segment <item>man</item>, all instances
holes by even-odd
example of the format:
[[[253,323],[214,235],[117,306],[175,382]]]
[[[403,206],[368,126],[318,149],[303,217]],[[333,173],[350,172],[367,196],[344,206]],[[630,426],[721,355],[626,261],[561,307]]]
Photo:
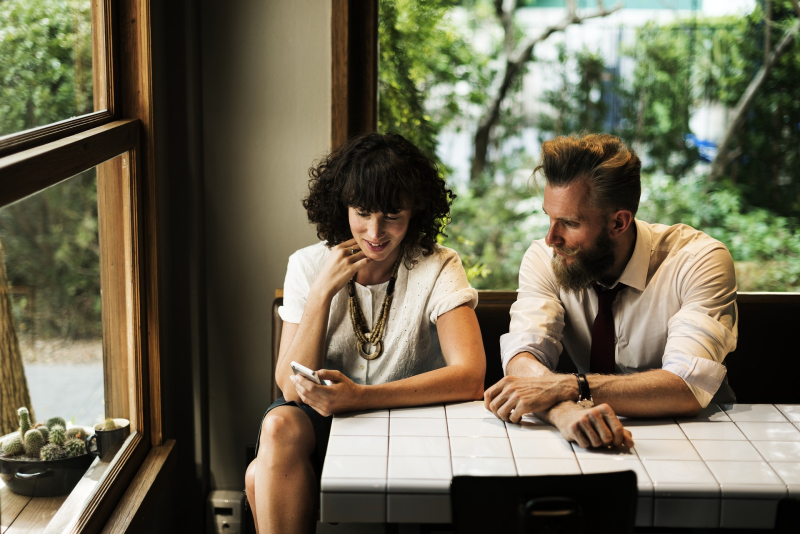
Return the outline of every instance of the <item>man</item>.
[[[722,243],[685,225],[664,226],[634,219],[641,194],[639,157],[616,137],[600,133],[578,136],[560,137],[542,144],[542,159],[534,174],[542,170],[546,181],[543,208],[551,223],[546,238],[533,242],[521,264],[519,296],[511,309],[510,332],[501,337],[502,364],[506,377],[485,392],[485,406],[504,421],[518,422],[524,414],[533,412],[556,426],[565,438],[585,447],[632,445],[631,434],[623,428],[617,417],[693,416],[711,402],[731,402],[735,400],[725,378],[724,357],[737,346],[736,280],[731,255]],[[562,349],[569,353],[580,372],[575,375],[554,373]]]

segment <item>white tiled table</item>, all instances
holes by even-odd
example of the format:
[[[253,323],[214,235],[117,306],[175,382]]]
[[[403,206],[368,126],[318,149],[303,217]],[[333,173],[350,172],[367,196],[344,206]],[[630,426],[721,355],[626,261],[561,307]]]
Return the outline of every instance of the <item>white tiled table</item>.
[[[639,494],[637,526],[713,528],[772,528],[778,500],[786,496],[800,498],[800,405],[758,405],[746,404],[711,406],[692,419],[622,420],[633,436],[636,445],[631,451],[587,450],[565,441],[556,429],[533,417],[526,417],[522,424],[504,423],[485,410],[481,401],[454,404],[378,411],[334,417],[321,483],[321,521],[330,522],[450,523],[449,489],[452,475],[513,476],[592,473],[632,469],[637,473]]]

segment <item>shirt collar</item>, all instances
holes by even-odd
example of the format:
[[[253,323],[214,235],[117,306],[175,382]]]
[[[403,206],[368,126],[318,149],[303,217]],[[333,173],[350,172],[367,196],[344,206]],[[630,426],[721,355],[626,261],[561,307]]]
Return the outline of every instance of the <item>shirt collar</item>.
[[[649,228],[638,220],[634,219],[636,226],[637,235],[634,250],[630,259],[618,281],[636,289],[643,292],[645,288],[650,261],[652,236]]]

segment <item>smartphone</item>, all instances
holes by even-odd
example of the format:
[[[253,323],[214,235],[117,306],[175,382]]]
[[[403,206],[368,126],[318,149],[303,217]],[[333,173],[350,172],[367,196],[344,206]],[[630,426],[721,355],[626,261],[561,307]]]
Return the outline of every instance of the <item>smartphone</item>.
[[[331,382],[328,380],[321,380],[318,376],[316,372],[294,361],[290,361],[290,366],[295,374],[298,374],[319,385],[331,385]]]

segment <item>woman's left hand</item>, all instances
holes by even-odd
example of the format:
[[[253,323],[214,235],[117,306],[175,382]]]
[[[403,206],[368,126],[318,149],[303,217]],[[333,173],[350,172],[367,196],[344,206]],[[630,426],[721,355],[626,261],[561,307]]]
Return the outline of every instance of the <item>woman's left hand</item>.
[[[363,386],[356,384],[339,371],[335,370],[319,369],[317,374],[321,380],[329,380],[332,385],[318,385],[309,380],[298,375],[291,376],[292,381],[301,400],[324,416],[357,410]]]

